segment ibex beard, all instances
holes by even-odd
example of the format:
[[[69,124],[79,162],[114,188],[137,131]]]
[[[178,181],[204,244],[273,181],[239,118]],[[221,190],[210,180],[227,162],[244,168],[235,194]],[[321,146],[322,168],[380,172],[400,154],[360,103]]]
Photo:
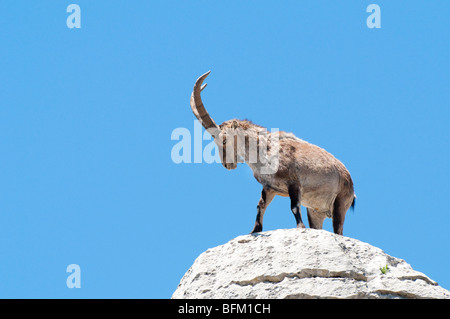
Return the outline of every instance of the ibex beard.
[[[354,193],[353,184],[350,174],[344,165],[331,154],[319,147],[302,140],[289,133],[281,131],[269,132],[263,127],[246,120],[233,119],[217,125],[210,116],[203,105],[200,92],[207,86],[201,84],[210,73],[208,72],[198,78],[194,86],[190,102],[192,110],[197,119],[212,136],[218,148],[223,166],[228,169],[235,169],[240,162],[245,162],[252,170],[255,178],[263,187],[260,199],[258,203],[256,220],[252,233],[260,232],[263,228],[263,217],[267,207],[276,195],[289,196],[291,204],[291,210],[294,215],[298,228],[305,228],[301,216],[300,204],[307,208],[308,221],[311,228],[322,229],[324,218],[332,218],[334,233],[342,235],[344,222],[346,213],[350,207],[354,207],[356,197]]]

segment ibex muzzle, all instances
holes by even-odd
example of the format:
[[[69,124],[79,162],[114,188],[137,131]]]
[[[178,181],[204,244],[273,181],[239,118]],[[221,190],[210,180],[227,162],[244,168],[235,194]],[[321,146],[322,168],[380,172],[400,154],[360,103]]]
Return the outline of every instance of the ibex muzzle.
[[[218,126],[210,116],[202,103],[201,92],[207,85],[202,85],[204,80],[211,72],[207,72],[196,80],[190,102],[193,113],[206,130],[212,135],[217,146],[223,166],[228,169],[235,169],[240,161],[247,163],[253,171],[254,176],[263,187],[261,197],[257,206],[257,213],[256,220],[252,233],[259,232],[263,230],[263,217],[267,207],[276,195],[290,197],[291,203],[291,208],[299,228],[305,228],[301,217],[300,204],[307,208],[308,221],[311,228],[322,229],[323,222],[326,217],[331,217],[333,222],[333,229],[336,234],[343,235],[343,226],[347,210],[354,205],[356,197],[354,193],[353,184],[350,174],[344,165],[331,154],[319,147],[302,140],[289,133],[281,131],[269,132],[264,128],[247,120],[239,120],[235,119],[224,122]]]

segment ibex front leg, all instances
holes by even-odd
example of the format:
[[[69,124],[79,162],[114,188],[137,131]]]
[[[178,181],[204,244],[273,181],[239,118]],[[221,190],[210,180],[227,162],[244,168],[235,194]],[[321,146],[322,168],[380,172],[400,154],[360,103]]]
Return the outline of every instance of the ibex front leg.
[[[257,212],[256,221],[253,229],[251,233],[254,233],[261,232],[263,227],[263,218],[265,211],[267,207],[273,199],[275,195],[273,191],[269,189],[264,187],[261,194],[261,198],[257,206]]]
[[[293,213],[296,220],[297,228],[305,228],[301,218],[301,212],[300,208],[301,196],[300,187],[297,185],[293,184],[288,187],[289,196],[291,201],[291,207],[292,213]]]

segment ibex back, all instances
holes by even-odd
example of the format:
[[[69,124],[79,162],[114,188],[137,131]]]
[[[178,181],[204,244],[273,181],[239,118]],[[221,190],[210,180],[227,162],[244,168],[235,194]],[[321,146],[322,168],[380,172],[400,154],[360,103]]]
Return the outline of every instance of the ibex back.
[[[328,217],[332,218],[334,233],[343,235],[343,226],[347,210],[354,205],[356,197],[354,193],[353,184],[350,174],[344,165],[331,154],[319,147],[302,140],[289,133],[282,131],[271,133],[264,128],[249,121],[233,119],[217,125],[209,115],[202,102],[201,92],[207,85],[201,85],[210,72],[207,72],[196,80],[190,102],[193,113],[203,126],[213,137],[218,149],[223,166],[228,169],[236,169],[238,161],[248,163],[253,172],[254,176],[263,187],[261,197],[257,206],[257,213],[256,220],[252,233],[259,232],[263,230],[263,217],[267,207],[276,195],[290,197],[291,209],[299,228],[305,228],[301,216],[300,204],[306,207],[309,224],[311,228],[322,229],[324,219]]]

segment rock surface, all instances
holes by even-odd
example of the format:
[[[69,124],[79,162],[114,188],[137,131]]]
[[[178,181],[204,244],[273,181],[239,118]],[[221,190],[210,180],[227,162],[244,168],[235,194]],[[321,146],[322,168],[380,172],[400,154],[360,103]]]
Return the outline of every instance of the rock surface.
[[[324,230],[304,229],[288,229],[265,232],[256,235],[248,235],[240,236],[223,245],[208,250],[201,254],[183,277],[172,298],[309,298],[450,298],[450,292],[440,286],[421,272],[416,271],[403,260],[387,255],[380,249],[358,240],[334,234]],[[387,265],[388,269],[384,275],[380,269]]]

